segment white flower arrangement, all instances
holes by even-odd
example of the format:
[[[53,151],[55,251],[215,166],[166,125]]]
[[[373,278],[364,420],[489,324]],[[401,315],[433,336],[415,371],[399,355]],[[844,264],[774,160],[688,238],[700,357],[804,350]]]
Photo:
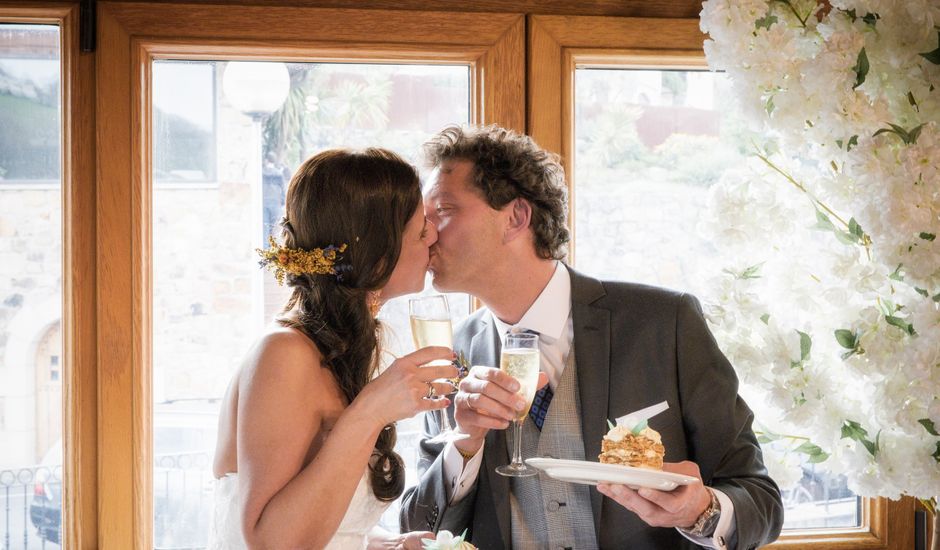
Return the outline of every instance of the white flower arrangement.
[[[759,419],[770,428],[760,437],[764,443],[792,433],[790,448],[847,475],[851,489],[862,496],[918,496],[929,508],[936,508],[940,487],[940,240],[940,89],[940,4],[934,0],[707,0],[702,7],[701,28],[710,35],[704,48],[710,69],[727,71],[736,97],[755,131],[755,155],[748,165],[728,173],[712,189],[701,227],[718,249],[717,259],[726,268],[703,295],[707,317],[718,341],[738,371],[748,401],[767,403],[778,417]],[[783,478],[794,481],[792,460],[770,456],[767,464]]]
[[[422,543],[424,550],[475,550],[475,546],[465,540],[467,531],[465,530],[461,535],[457,536],[447,530],[442,530],[436,534],[436,539],[424,539]]]

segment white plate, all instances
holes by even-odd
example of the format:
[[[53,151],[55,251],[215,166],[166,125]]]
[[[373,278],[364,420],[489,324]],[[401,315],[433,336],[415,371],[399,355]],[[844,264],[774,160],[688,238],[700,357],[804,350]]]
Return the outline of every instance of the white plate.
[[[648,469],[612,464],[604,464],[596,462],[543,458],[530,458],[525,460],[527,464],[543,471],[552,478],[568,482],[593,485],[603,482],[621,484],[626,485],[634,489],[645,487],[665,491],[671,491],[679,485],[686,485],[696,482],[697,478],[680,474]]]

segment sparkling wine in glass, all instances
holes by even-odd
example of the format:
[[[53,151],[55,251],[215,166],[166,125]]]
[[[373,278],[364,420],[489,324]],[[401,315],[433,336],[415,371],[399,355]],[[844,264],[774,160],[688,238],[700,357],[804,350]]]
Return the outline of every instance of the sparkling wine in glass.
[[[517,394],[525,400],[526,404],[525,408],[519,412],[513,424],[513,449],[511,463],[495,468],[498,474],[511,477],[524,477],[536,475],[538,471],[524,464],[522,454],[522,428],[537,389],[540,366],[540,355],[538,345],[538,335],[529,333],[510,333],[507,337],[502,349],[500,365],[501,370],[516,379],[520,387]]]
[[[445,295],[434,295],[409,299],[409,312],[413,339],[416,347],[439,346],[453,348],[453,339],[452,324],[448,305]],[[444,442],[469,437],[464,434],[458,434],[454,431],[445,408],[439,411],[441,432],[428,440],[432,442]],[[441,360],[431,361],[428,366],[449,365],[451,361]],[[455,387],[455,381],[448,379],[443,381]]]

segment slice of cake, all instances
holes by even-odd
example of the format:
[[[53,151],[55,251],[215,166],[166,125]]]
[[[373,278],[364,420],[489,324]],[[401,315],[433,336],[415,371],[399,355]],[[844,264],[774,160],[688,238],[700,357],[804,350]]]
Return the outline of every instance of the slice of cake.
[[[658,432],[646,426],[636,431],[619,425],[610,429],[603,439],[601,452],[599,459],[601,463],[616,464],[660,470],[662,469],[665,450]]]

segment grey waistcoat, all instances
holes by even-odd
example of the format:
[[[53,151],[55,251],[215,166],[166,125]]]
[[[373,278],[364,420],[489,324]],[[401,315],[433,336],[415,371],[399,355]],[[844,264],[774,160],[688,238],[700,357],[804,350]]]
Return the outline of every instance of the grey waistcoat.
[[[521,550],[536,549],[555,549],[594,550],[598,549],[589,486],[554,480],[541,471],[537,476],[510,479],[511,533],[513,548]],[[529,418],[524,423],[522,431],[523,441],[523,458],[544,457],[578,460],[585,460],[580,421],[581,409],[573,346],[569,353],[565,368],[550,405],[541,432]],[[507,444],[512,450],[512,430],[506,430]]]

